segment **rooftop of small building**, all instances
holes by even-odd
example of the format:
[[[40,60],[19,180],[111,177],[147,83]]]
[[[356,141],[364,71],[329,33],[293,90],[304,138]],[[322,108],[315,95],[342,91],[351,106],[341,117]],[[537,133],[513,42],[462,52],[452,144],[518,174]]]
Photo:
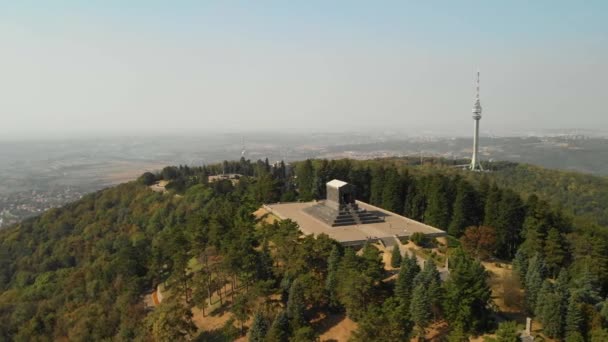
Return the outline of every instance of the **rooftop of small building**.
[[[362,244],[369,240],[388,239],[396,237],[408,237],[417,232],[434,237],[447,235],[444,231],[400,215],[385,210],[364,202],[355,201],[360,208],[371,212],[382,219],[382,222],[334,227],[308,213],[306,209],[319,204],[323,204],[324,201],[313,201],[311,202],[297,202],[268,204],[264,205],[264,209],[280,219],[290,219],[298,223],[300,229],[304,234],[309,235],[327,234],[332,238],[345,245],[357,245]]]

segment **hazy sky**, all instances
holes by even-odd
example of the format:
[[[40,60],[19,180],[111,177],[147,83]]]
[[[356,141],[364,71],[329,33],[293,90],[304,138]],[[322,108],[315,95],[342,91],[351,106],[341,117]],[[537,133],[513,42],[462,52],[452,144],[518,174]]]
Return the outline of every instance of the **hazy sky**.
[[[481,68],[483,118],[481,124],[482,133],[506,134],[517,131],[563,128],[607,129],[608,120],[608,1],[298,1],[240,1],[18,1],[0,1],[0,133],[1,137],[101,133],[125,134],[263,130],[334,131],[373,129],[411,132],[433,131],[465,135],[472,130],[471,108],[473,103],[475,69]]]

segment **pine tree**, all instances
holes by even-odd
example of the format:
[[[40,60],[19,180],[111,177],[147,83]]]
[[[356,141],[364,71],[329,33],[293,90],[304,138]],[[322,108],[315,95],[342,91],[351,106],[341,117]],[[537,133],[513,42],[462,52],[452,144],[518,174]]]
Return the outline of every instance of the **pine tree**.
[[[254,319],[251,328],[249,332],[249,341],[254,342],[263,342],[267,333],[268,329],[268,324],[266,320],[262,315],[262,314],[258,312],[254,315]]]
[[[453,327],[452,327],[447,337],[447,341],[450,342],[468,342],[469,340],[469,336],[464,330],[461,324],[456,323]]]
[[[452,218],[448,230],[449,234],[455,237],[460,237],[464,231],[465,228],[469,226],[478,225],[480,220],[478,210],[477,195],[473,187],[466,181],[462,180],[458,183],[456,192],[457,190],[452,212]]]
[[[566,310],[565,309],[566,297],[565,299],[549,280],[545,280],[538,295],[535,313],[538,319],[543,325],[543,329],[546,335],[556,338],[561,338],[563,335],[563,328]]]
[[[608,330],[606,329],[600,328],[596,328],[591,331],[590,341],[593,342],[603,342],[608,341]]]
[[[529,261],[527,271],[525,278],[526,298],[526,305],[529,311],[533,312],[536,306],[538,294],[542,286],[545,270],[544,262],[537,253]]]
[[[356,342],[361,342],[376,341],[381,342],[404,341],[409,341],[412,328],[412,323],[408,320],[409,312],[393,297],[389,297],[382,305],[376,306],[371,306],[362,319],[358,321],[358,326],[356,330],[349,341]]]
[[[431,305],[430,300],[428,296],[427,290],[423,284],[420,284],[413,289],[412,296],[410,306],[410,315],[411,319],[415,324],[417,328],[418,332],[417,331],[418,336],[424,336],[426,328],[430,322],[431,316]]]
[[[504,190],[500,192],[500,199],[498,205],[498,212],[494,219],[494,227],[497,231],[497,244],[496,248],[498,256],[504,258],[508,259],[512,258],[521,242],[521,235],[522,227],[525,215],[524,205],[519,195],[510,190]]]
[[[568,342],[585,342],[585,340],[583,336],[580,331],[574,331],[576,332],[572,332],[567,335],[565,341]]]
[[[421,284],[425,287],[430,303],[432,311],[435,316],[439,313],[440,308],[440,304],[443,296],[443,289],[441,286],[440,275],[435,264],[433,260],[426,260],[423,269],[414,279],[414,286],[417,286]]]
[[[382,206],[383,199],[384,183],[384,169],[380,167],[375,167],[377,168],[372,169],[371,174],[370,200],[370,204],[378,206]]]
[[[496,227],[498,223],[498,219],[500,212],[499,206],[502,193],[496,185],[492,185],[489,189],[485,199],[484,214],[484,221],[483,223],[485,226]]]
[[[403,258],[402,263],[396,283],[395,288],[395,295],[398,300],[404,305],[409,308],[409,303],[410,303],[414,280],[419,272],[420,272],[420,268],[417,263],[416,257],[412,254],[410,258],[407,255]]]
[[[402,194],[402,185],[401,178],[397,171],[394,167],[390,167],[385,171],[384,180],[384,184],[382,194],[382,208],[389,211],[397,213],[401,213],[403,207]]]
[[[558,230],[552,227],[549,231],[545,240],[544,249],[544,259],[546,263],[548,273],[552,276],[555,277],[563,263],[565,258],[565,253],[564,249],[562,245],[562,238]]]
[[[273,322],[268,332],[266,340],[270,342],[286,342],[289,340],[290,332],[289,318],[288,317],[286,311],[281,311],[277,316]]]
[[[451,206],[448,198],[447,181],[444,176],[435,175],[430,184],[429,192],[430,194],[427,199],[427,206],[424,215],[424,222],[429,225],[442,229],[447,229],[450,222],[451,214]]]
[[[573,282],[572,291],[574,295],[575,293],[577,299],[581,302],[593,305],[598,303],[603,299],[600,295],[600,288],[598,284],[599,282],[597,278],[594,274],[589,271],[589,265],[587,265],[580,275],[573,276]]]
[[[312,194],[315,199],[322,199],[326,198],[326,184],[330,179],[329,162],[325,159],[323,159],[315,170],[314,172],[312,190]]]
[[[534,309],[534,313],[541,322],[545,322],[543,319],[545,309],[549,295],[553,294],[553,284],[549,280],[545,280],[542,285],[540,290],[537,296],[537,301],[536,305]]]
[[[334,245],[328,259],[328,271],[326,280],[325,289],[328,293],[329,305],[330,309],[335,310],[339,308],[339,303],[336,292],[338,281],[338,270],[341,256],[338,247]]]
[[[396,268],[400,267],[402,262],[402,257],[399,246],[397,245],[396,244],[393,248],[391,256],[391,267]]]
[[[575,334],[580,332],[582,328],[583,324],[583,315],[579,304],[575,295],[571,295],[568,301],[566,321],[566,325],[565,327],[567,340],[579,338]]]
[[[523,281],[525,280],[525,276],[527,272],[528,261],[528,257],[522,248],[518,249],[513,260],[512,264],[513,266],[513,270],[518,273],[516,274],[518,275],[520,280]]]
[[[544,239],[551,224],[551,217],[547,203],[538,199],[535,195],[531,195],[526,203],[527,211],[523,225],[522,235],[525,239],[521,247],[529,255],[543,251]]]
[[[292,284],[289,292],[289,296],[286,309],[287,310],[287,314],[290,320],[292,329],[294,331],[306,325],[306,320],[304,315],[306,307],[304,299],[304,290],[300,282],[297,278]]]
[[[518,325],[515,321],[508,321],[500,323],[496,332],[496,342],[520,342],[520,333]]]
[[[313,199],[313,189],[314,171],[313,166],[311,160],[308,159],[303,162],[298,164],[296,168],[296,176],[298,187],[299,195],[301,200],[305,201],[309,201]]]
[[[465,332],[478,332],[486,328],[491,318],[491,313],[488,308],[491,301],[491,292],[487,283],[487,273],[482,265],[477,261],[469,257],[461,250],[457,250],[452,256],[452,261],[453,269],[451,270],[450,277],[445,284],[445,292],[444,309],[447,319],[453,324],[460,324]]]
[[[546,303],[544,306],[543,317],[543,330],[548,336],[556,338],[562,338],[564,334],[564,325],[566,317],[566,308],[567,298],[562,297],[559,293],[552,293],[545,297]]]

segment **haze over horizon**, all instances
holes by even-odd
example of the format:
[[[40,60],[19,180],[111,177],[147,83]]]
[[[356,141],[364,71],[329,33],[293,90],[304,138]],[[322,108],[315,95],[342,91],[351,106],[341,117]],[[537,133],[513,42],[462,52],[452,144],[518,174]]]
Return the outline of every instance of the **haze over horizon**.
[[[29,138],[102,134],[169,134],[230,131],[275,131],[316,132],[383,130],[414,132],[426,131],[467,136],[472,130],[471,108],[473,104],[475,70],[481,69],[482,135],[557,129],[603,130],[608,124],[605,106],[605,86],[608,82],[608,2],[590,1],[582,5],[551,1],[494,3],[474,2],[432,4],[389,2],[368,4],[361,2],[252,3],[142,2],[105,1],[102,5],[67,0],[55,4],[24,1],[0,4],[0,52],[3,57],[0,66],[0,135],[4,138]]]

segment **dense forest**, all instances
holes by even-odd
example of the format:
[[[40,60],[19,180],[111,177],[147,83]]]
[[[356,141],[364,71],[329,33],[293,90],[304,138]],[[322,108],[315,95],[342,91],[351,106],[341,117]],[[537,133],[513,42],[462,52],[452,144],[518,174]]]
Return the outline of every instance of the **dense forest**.
[[[504,163],[492,165],[494,173],[468,173],[440,161],[419,165],[407,159],[361,161],[345,160],[308,160],[288,165],[243,160],[202,167],[167,167],[157,174],[147,173],[132,182],[85,196],[80,200],[0,232],[0,341],[100,340],[172,341],[176,340],[231,341],[243,335],[250,341],[314,341],[318,334],[313,321],[322,314],[344,313],[357,324],[352,341],[402,341],[417,336],[422,338],[434,322],[447,322],[449,341],[464,341],[469,337],[495,332],[497,341],[516,341],[521,328],[497,315],[482,260],[512,261],[518,283],[525,289],[524,311],[542,323],[544,336],[567,341],[608,341],[608,233],[602,199],[608,196],[604,179]],[[456,243],[450,247],[450,276],[443,282],[433,261],[419,265],[413,257],[393,255],[393,265],[398,268],[395,276],[385,269],[378,249],[371,243],[359,250],[344,248],[326,236],[302,236],[294,221],[267,222],[252,215],[262,203],[325,198],[325,182],[335,178],[356,184],[358,199],[446,230]],[[214,300],[234,318],[215,332],[198,332],[192,318],[193,307],[208,315]],[[146,306],[142,298],[162,283],[167,297],[153,309]],[[208,181],[208,176],[227,172],[241,174],[238,180]],[[153,192],[148,186],[160,180],[168,181],[167,192]]]

